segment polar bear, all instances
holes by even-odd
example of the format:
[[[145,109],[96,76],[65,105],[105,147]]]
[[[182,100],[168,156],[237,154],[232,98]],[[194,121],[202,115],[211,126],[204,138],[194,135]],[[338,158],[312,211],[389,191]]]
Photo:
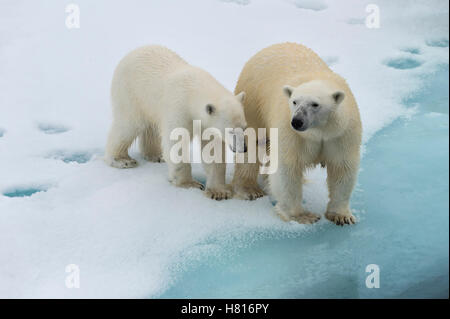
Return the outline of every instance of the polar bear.
[[[236,92],[244,90],[247,94],[244,104],[245,115],[249,128],[266,128],[269,136],[268,149],[271,143],[269,128],[278,128],[278,169],[274,174],[268,175],[268,189],[277,202],[275,210],[283,220],[295,220],[301,223],[313,223],[320,219],[319,215],[306,211],[302,206],[302,183],[305,170],[320,163],[327,168],[327,179],[329,194],[329,200],[325,216],[337,225],[354,224],[355,219],[350,210],[349,200],[355,184],[359,167],[362,130],[359,112],[355,99],[345,80],[334,72],[311,50],[303,45],[292,43],[285,43],[271,46],[260,51],[247,62],[241,74],[236,87]],[[264,195],[263,190],[258,186],[257,181],[259,163],[236,164],[232,183],[236,196],[245,199],[254,199]]]
[[[108,138],[105,157],[107,163],[116,168],[131,168],[137,166],[138,162],[129,156],[128,149],[138,136],[140,151],[147,160],[155,162],[167,161],[170,182],[179,187],[204,189],[203,185],[192,178],[190,163],[171,161],[170,150],[178,141],[171,139],[170,134],[174,129],[183,128],[187,130],[192,140],[193,134],[193,120],[201,120],[202,129],[212,127],[218,129],[223,137],[225,128],[234,128],[245,129],[246,123],[242,103],[245,96],[244,92],[234,95],[220,84],[208,73],[197,67],[191,66],[175,53],[165,47],[153,45],[139,48],[131,52],[120,61],[114,73],[111,89],[113,121]],[[210,198],[218,200],[232,198],[232,188],[225,184],[225,173],[226,165],[223,150],[221,162],[203,163],[207,177],[205,194]],[[222,148],[226,138],[222,138]],[[203,146],[208,141],[202,141]],[[244,152],[241,148],[237,152]]]

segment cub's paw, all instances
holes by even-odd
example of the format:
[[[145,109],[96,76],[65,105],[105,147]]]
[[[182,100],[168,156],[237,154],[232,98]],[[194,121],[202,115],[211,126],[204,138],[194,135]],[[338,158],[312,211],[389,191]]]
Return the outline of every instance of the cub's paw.
[[[313,224],[317,222],[321,219],[321,216],[317,214],[311,213],[307,211],[304,211],[300,213],[289,213],[280,208],[278,204],[275,207],[275,211],[280,218],[284,221],[288,222],[289,221],[295,221],[301,224]]]
[[[147,155],[143,157],[146,159],[144,160],[150,161],[148,162],[159,163],[163,163],[165,162],[162,156],[156,155],[150,155],[152,156]]]
[[[237,184],[233,185],[233,186],[236,199],[237,198],[247,200],[254,200],[264,196],[265,192],[260,188],[258,184]]]
[[[346,224],[350,225],[355,224],[356,224],[356,218],[349,212],[346,214],[341,214],[334,212],[327,212],[325,215],[326,218],[337,225],[343,226]]]
[[[292,216],[291,219],[292,220],[296,221],[301,224],[313,224],[317,222],[321,219],[321,216],[320,215],[308,212],[305,212],[296,216]]]
[[[203,191],[205,189],[204,185],[199,182],[192,180],[193,181],[189,181],[181,183],[177,185],[176,186],[184,188],[195,188],[199,189]]]
[[[138,162],[135,160],[131,158],[127,158],[119,159],[113,158],[115,159],[106,159],[105,161],[111,166],[117,168],[124,169],[129,168],[133,168],[138,166]]]
[[[207,196],[207,197],[218,201],[232,198],[233,194],[232,189],[229,185],[225,185],[225,186],[213,188],[207,188],[205,192],[205,196]]]

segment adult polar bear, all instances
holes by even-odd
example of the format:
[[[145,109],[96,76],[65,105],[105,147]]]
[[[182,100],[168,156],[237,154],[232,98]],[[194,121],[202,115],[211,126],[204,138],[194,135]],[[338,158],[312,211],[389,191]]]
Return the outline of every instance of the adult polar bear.
[[[203,189],[203,185],[192,178],[190,164],[185,162],[175,163],[170,157],[170,151],[177,142],[169,137],[174,129],[183,128],[189,131],[189,136],[193,138],[193,120],[201,120],[202,128],[215,128],[221,131],[220,137],[224,137],[225,128],[236,128],[245,129],[246,125],[242,103],[245,93],[241,93],[235,96],[221,85],[208,73],[199,68],[191,66],[175,53],[165,47],[153,45],[136,49],[123,58],[115,70],[111,88],[113,119],[107,142],[105,159],[111,166],[119,168],[129,168],[137,166],[137,161],[129,157],[128,150],[135,139],[139,136],[141,152],[148,161],[159,162],[163,159],[168,163],[169,179],[174,185],[187,188],[192,187]],[[207,178],[205,195],[217,200],[232,198],[232,189],[225,182],[225,154],[222,150],[222,163],[204,163]],[[203,147],[208,142],[202,139]]]
[[[320,219],[319,215],[308,212],[302,208],[302,186],[304,170],[320,163],[327,167],[329,196],[326,217],[338,225],[351,224],[355,223],[355,219],[350,210],[349,201],[357,176],[359,166],[362,129],[358,107],[350,89],[343,78],[331,71],[325,63],[311,50],[302,45],[290,43],[272,45],[262,50],[249,60],[242,71],[235,92],[246,91],[244,106],[248,127],[259,128],[266,128],[268,133],[270,128],[278,128],[278,141],[279,157],[278,170],[268,178],[270,191],[277,201],[275,208],[277,213],[285,220],[296,220],[302,223],[313,223]],[[233,184],[236,196],[246,199],[253,199],[262,196],[264,192],[258,187],[257,180],[259,163],[236,164]]]

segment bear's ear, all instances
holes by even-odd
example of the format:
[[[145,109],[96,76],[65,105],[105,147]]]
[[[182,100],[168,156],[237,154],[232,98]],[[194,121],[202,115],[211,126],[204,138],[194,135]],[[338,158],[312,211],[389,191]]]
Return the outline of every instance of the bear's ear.
[[[345,93],[341,91],[336,91],[336,92],[332,94],[332,97],[334,101],[336,104],[337,105],[338,105],[343,101],[345,97]]]
[[[207,114],[212,115],[216,110],[214,106],[210,104],[207,104],[206,106],[206,110]]]
[[[236,97],[242,104],[245,98],[246,94],[244,91],[243,91],[236,95]]]
[[[283,87],[283,91],[285,95],[289,98],[290,98],[294,90],[294,88],[288,85],[286,85]]]

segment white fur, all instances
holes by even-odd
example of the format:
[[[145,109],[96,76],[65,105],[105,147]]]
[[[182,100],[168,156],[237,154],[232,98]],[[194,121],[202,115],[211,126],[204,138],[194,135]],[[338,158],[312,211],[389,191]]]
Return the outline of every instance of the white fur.
[[[120,168],[128,168],[136,166],[137,162],[128,156],[128,149],[134,140],[139,137],[141,151],[146,159],[159,163],[164,158],[168,165],[170,181],[177,186],[203,188],[201,184],[192,179],[190,163],[173,163],[170,159],[170,149],[177,141],[170,140],[170,132],[176,128],[185,128],[193,135],[193,120],[202,120],[202,129],[210,127],[218,128],[224,137],[225,128],[245,128],[246,123],[241,102],[244,98],[244,92],[235,96],[221,85],[208,73],[199,68],[189,65],[175,53],[164,47],[158,46],[147,46],[134,50],[121,60],[115,71],[111,87],[113,120],[107,143],[105,159],[110,165]],[[225,183],[225,160],[221,163],[204,164],[207,175],[206,193],[209,197],[220,200],[231,197],[231,189]]]
[[[359,165],[362,128],[358,108],[352,93],[344,79],[330,70],[326,64],[311,50],[299,44],[286,43],[274,45],[262,50],[249,60],[242,71],[235,91],[245,90],[247,95],[244,105],[246,118],[250,128],[278,128],[278,139],[279,159],[277,172],[268,177],[270,191],[277,202],[276,211],[284,220],[296,220],[302,223],[312,223],[318,220],[321,216],[305,211],[302,205],[302,191],[303,177],[305,170],[318,164],[327,167],[329,192],[330,198],[326,214],[327,218],[339,225],[352,224],[355,220],[350,210],[349,201],[356,179]],[[258,164],[236,164],[233,186],[237,196],[246,199],[252,199],[262,196],[262,192],[257,183]],[[294,119],[300,119],[302,124],[298,129],[294,129]],[[275,143],[269,137],[269,144]]]

